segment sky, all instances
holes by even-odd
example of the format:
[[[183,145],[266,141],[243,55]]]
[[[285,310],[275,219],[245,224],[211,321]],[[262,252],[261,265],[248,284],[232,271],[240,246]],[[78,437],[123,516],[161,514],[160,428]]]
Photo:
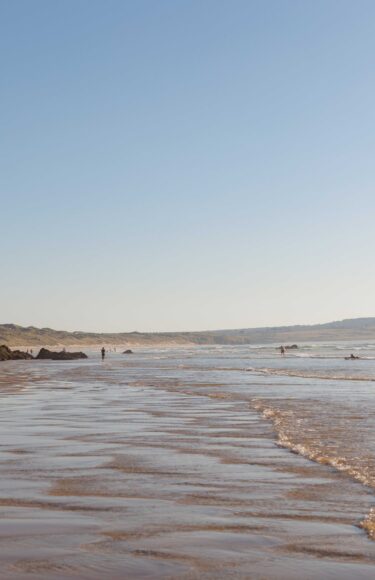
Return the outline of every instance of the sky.
[[[0,0],[0,212],[1,234],[0,288],[0,322],[89,331],[169,331],[235,328],[321,322],[375,314],[375,104],[375,2],[371,0],[69,0]]]

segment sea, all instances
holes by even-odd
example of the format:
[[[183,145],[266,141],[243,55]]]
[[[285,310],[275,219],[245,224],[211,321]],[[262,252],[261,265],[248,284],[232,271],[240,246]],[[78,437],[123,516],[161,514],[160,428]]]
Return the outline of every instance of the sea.
[[[134,348],[134,354],[121,354],[128,347],[109,348],[102,362],[99,349],[87,349],[88,359],[72,361],[11,361],[0,363],[0,580],[228,579],[375,579],[375,338],[373,342],[303,343],[281,355],[279,345],[201,346],[166,348]],[[347,360],[351,353],[360,358]]]

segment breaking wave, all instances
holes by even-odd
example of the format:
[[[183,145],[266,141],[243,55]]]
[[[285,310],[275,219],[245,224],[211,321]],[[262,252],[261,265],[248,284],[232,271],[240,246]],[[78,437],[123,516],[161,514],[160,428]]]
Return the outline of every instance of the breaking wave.
[[[279,369],[263,367],[259,368],[253,367],[249,367],[245,370],[256,374],[278,376],[283,376],[299,378],[314,379],[330,380],[371,382],[375,382],[374,376],[366,375],[339,374],[332,372],[325,372],[305,370],[287,369]]]
[[[339,436],[337,435],[334,427],[329,432],[329,426],[325,421],[325,429],[320,432],[319,427],[310,420],[311,416],[307,412],[304,417],[302,412],[300,416],[294,411],[290,409],[280,409],[262,401],[254,400],[252,406],[266,419],[272,422],[277,435],[277,445],[317,463],[331,467],[338,471],[343,473],[364,485],[375,489],[375,458],[362,448],[363,441],[359,439],[354,442],[349,429],[347,433],[339,429]],[[375,540],[375,508],[372,508],[360,524],[371,539]],[[356,417],[351,417],[354,422]]]

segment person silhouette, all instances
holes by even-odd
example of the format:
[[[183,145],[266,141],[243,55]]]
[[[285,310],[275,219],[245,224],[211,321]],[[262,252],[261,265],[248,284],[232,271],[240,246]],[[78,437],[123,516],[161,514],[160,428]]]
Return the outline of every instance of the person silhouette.
[[[101,355],[103,361],[104,360],[106,352],[104,347],[102,347],[101,351]]]

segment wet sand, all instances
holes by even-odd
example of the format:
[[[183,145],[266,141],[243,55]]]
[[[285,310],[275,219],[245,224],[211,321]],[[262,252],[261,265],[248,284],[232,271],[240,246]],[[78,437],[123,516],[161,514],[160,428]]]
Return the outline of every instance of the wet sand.
[[[375,545],[359,525],[374,503],[372,490],[330,467],[313,462],[277,445],[275,427],[252,404],[260,379],[249,379],[245,372],[208,372],[191,351],[158,355],[150,351],[131,359],[112,354],[103,364],[97,359],[69,362],[33,361],[10,362],[0,366],[0,474],[0,553],[1,579],[68,579],[179,578],[183,579],[244,578],[262,579],[373,578],[375,574]]]

